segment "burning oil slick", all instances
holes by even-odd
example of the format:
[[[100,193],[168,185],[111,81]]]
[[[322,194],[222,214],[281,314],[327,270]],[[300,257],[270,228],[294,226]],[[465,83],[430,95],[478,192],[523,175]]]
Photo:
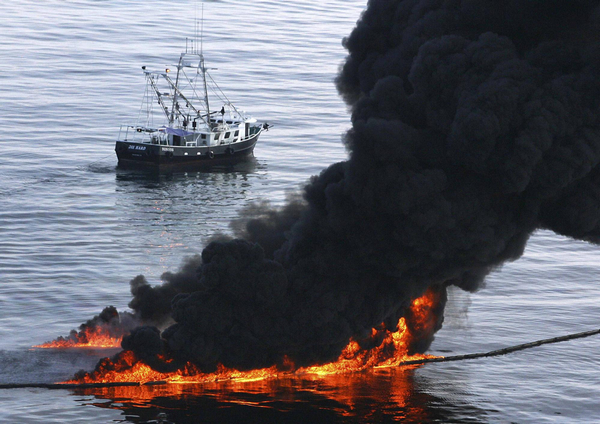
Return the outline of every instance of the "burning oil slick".
[[[440,293],[435,323],[409,349],[425,351],[442,322],[445,286],[451,285],[477,291],[489,271],[521,256],[530,234],[541,227],[591,242],[600,241],[600,46],[598,1],[371,0],[352,33],[343,42],[349,53],[335,83],[351,109],[353,126],[345,138],[349,160],[331,165],[306,185],[300,196],[278,210],[259,205],[233,239],[223,237],[212,242],[177,273],[169,274],[162,286],[152,287],[140,276],[132,282],[133,299],[130,306],[150,321],[171,314],[175,323],[162,332],[151,326],[138,327],[123,339],[123,346],[157,371],[180,369],[190,363],[203,372],[213,372],[221,366],[241,370],[287,365],[302,367],[335,361],[351,340],[369,349],[381,340],[373,335],[373,328],[396,330],[400,319],[406,317],[409,328],[411,304],[429,289]]]
[[[105,348],[120,347],[123,336],[137,326],[139,322],[132,313],[125,312],[120,315],[115,307],[109,306],[102,310],[100,314],[80,325],[79,330],[73,329],[67,337],[60,336],[55,340],[34,346],[37,348],[59,348],[86,347]]]
[[[439,320],[445,299],[445,291],[430,287],[423,296],[414,300],[411,304],[405,317],[401,317],[394,332],[382,325],[372,329],[369,336],[359,341],[352,338],[336,360],[322,365],[299,367],[286,356],[281,363],[262,368],[253,368],[249,370],[235,369],[220,363],[214,369],[208,370],[200,368],[197,363],[188,359],[182,363],[169,352],[165,352],[162,342],[152,335],[160,336],[160,332],[156,327],[146,326],[137,328],[124,338],[122,343],[124,350],[112,357],[99,361],[93,372],[79,371],[74,379],[64,382],[69,384],[122,383],[126,382],[147,383],[203,383],[228,380],[245,381],[293,375],[297,376],[312,375],[327,375],[358,371],[376,367],[393,367],[405,361],[416,360],[431,356],[413,352],[423,341],[427,342],[431,336],[440,326]],[[153,345],[147,344],[135,351],[129,347],[132,343],[149,342],[159,340]]]
[[[241,383],[230,381],[213,384],[192,385],[180,384],[127,387],[83,388],[72,389],[75,395],[88,399],[92,396],[97,400],[91,404],[98,407],[122,410],[128,421],[143,423],[155,422],[160,413],[166,414],[169,421],[180,424],[204,422],[233,423],[308,423],[345,423],[402,421],[415,423],[438,422],[482,423],[489,422],[486,412],[470,405],[462,404],[457,409],[455,401],[434,396],[427,390],[420,389],[413,369],[408,368],[388,369],[356,375],[338,374],[315,378],[310,376],[261,380]]]

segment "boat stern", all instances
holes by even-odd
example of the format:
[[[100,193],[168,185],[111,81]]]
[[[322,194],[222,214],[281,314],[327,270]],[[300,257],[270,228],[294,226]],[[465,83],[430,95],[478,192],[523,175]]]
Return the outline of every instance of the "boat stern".
[[[160,164],[161,153],[161,149],[166,146],[155,145],[144,143],[140,143],[125,141],[120,141],[116,141],[115,150],[119,163],[120,164],[131,162],[136,163],[152,165],[156,165]]]

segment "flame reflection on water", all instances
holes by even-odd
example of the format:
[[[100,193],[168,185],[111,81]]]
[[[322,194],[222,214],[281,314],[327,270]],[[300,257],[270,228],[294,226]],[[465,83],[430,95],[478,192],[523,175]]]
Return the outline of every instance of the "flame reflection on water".
[[[431,407],[442,402],[419,388],[415,380],[415,367],[402,367],[348,374],[319,376],[314,375],[292,376],[245,382],[232,381],[198,384],[174,384],[120,387],[73,389],[74,394],[94,397],[90,404],[98,407],[122,410],[129,422],[147,422],[153,419],[161,412],[166,412],[170,420],[177,423],[210,422],[370,422],[394,421],[427,422],[449,418],[443,408]]]

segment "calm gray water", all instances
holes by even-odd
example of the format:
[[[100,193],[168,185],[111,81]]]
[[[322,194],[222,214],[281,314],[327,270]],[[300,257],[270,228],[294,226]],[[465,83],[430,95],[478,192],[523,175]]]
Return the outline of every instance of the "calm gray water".
[[[119,125],[135,119],[145,87],[140,65],[159,67],[173,64],[194,27],[194,1],[118,0],[23,0],[0,3],[0,76],[2,150],[0,200],[0,382],[44,383],[66,379],[82,368],[91,369],[103,351],[30,351],[30,346],[64,335],[111,304],[124,311],[130,298],[128,281],[140,272],[157,284],[163,271],[176,270],[184,257],[200,252],[207,240],[217,232],[230,232],[229,223],[248,202],[267,199],[276,205],[327,165],[345,158],[341,137],[350,124],[347,111],[332,82],[345,53],[340,40],[348,35],[366,4],[364,0],[287,2],[226,0],[205,2],[204,50],[216,80],[234,103],[276,126],[260,138],[254,160],[242,166],[203,172],[153,176],[117,169],[113,148]],[[403,420],[418,422],[600,422],[599,336],[541,347],[497,358],[423,366],[414,370],[393,369],[319,379],[297,379],[184,388],[176,395],[156,389],[88,391],[30,389],[0,390],[0,423],[149,422],[165,411],[172,422],[381,422]],[[451,292],[445,323],[430,351],[441,355],[477,352],[600,327],[600,248],[540,231],[531,238],[525,256],[488,276],[487,287],[477,293]]]

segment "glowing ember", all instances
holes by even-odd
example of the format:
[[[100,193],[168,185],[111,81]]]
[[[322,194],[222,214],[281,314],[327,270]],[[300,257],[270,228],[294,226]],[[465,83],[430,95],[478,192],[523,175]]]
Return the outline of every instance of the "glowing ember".
[[[429,290],[426,294],[413,302],[406,316],[399,320],[397,331],[392,332],[386,329],[383,324],[377,328],[372,329],[371,340],[383,340],[375,348],[363,349],[357,340],[351,340],[341,354],[337,361],[328,364],[303,368],[297,368],[287,360],[284,367],[295,371],[284,372],[274,367],[243,372],[219,366],[215,373],[202,373],[197,367],[190,363],[174,373],[162,373],[156,371],[136,358],[134,352],[124,350],[112,359],[106,358],[99,362],[94,372],[78,374],[75,379],[64,382],[70,384],[136,382],[202,383],[227,380],[244,381],[253,381],[277,376],[283,373],[287,374],[304,375],[308,374],[327,375],[360,371],[368,368],[397,366],[406,361],[434,356],[412,353],[413,346],[424,338],[430,338],[437,328],[438,322],[436,311],[440,301],[440,291]]]

